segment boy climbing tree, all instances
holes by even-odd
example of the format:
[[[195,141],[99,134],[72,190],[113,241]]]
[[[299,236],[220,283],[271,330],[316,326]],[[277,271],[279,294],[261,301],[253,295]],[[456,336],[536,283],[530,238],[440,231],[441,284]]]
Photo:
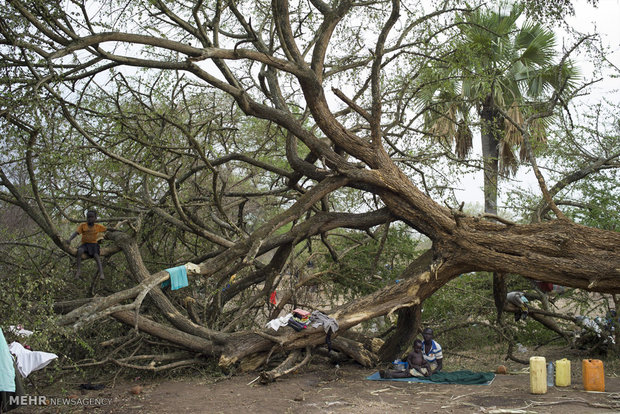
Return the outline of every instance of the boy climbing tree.
[[[104,279],[104,275],[100,255],[100,247],[97,241],[104,236],[100,233],[104,233],[107,229],[106,227],[100,224],[96,223],[97,217],[97,213],[93,210],[89,210],[86,215],[86,223],[81,223],[67,241],[68,245],[79,233],[81,236],[81,244],[77,251],[77,265],[76,278],[81,277],[81,262],[82,254],[85,253],[94,258],[98,267],[98,273],[101,279]]]

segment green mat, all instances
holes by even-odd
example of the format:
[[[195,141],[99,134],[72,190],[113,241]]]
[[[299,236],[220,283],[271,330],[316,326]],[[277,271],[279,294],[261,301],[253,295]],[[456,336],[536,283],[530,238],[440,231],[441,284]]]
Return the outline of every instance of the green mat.
[[[444,372],[444,371],[436,373],[428,377],[393,378],[381,378],[378,371],[366,378],[369,380],[394,381],[439,384],[450,384],[473,385],[490,385],[495,377],[494,372],[475,372],[467,370],[461,370],[463,371]]]

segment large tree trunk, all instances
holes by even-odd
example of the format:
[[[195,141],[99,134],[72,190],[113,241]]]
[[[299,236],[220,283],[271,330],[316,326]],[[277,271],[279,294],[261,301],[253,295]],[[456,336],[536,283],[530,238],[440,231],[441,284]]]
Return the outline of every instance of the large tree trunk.
[[[410,307],[402,308],[397,311],[398,318],[396,328],[389,336],[379,351],[379,358],[383,361],[388,361],[401,356],[401,355],[411,343],[417,334],[420,326],[422,305],[420,304]],[[407,269],[402,276],[405,278],[415,277],[418,273],[430,270],[433,255],[431,249],[416,259]]]
[[[488,95],[480,110],[480,114],[482,127],[481,136],[481,143],[483,158],[484,212],[497,217],[497,203],[499,188],[499,143],[503,118],[502,120],[500,113],[493,107],[492,95]],[[501,323],[501,317],[505,304],[507,291],[504,273],[493,272],[493,293],[497,314],[497,321]]]
[[[336,309],[329,315],[338,321],[340,328],[334,337],[364,321],[404,309],[413,319],[404,318],[400,334],[410,339],[415,327],[407,324],[415,319],[420,303],[461,273],[483,269],[502,271],[515,270],[525,276],[538,277],[562,285],[607,292],[619,292],[620,258],[619,254],[620,234],[590,228],[565,221],[558,222],[508,226],[468,217],[462,217],[452,235],[434,244],[433,250],[424,255],[425,259],[435,257],[426,268],[416,261],[408,270],[407,279]],[[285,328],[275,333],[257,331],[222,334],[199,327],[178,313],[167,314],[171,306],[157,286],[151,292],[152,298],[175,327],[164,329],[141,317],[138,321],[138,328],[157,336],[170,340],[189,349],[218,356],[221,367],[228,367],[254,355],[269,352],[282,352],[324,345],[325,333],[322,327],[310,328],[297,332]],[[367,352],[348,344],[351,355],[365,365],[373,359]],[[135,313],[116,313],[114,317],[132,326],[136,323]],[[127,256],[130,261],[139,256],[128,240],[120,243],[124,250],[135,252]],[[169,329],[182,331],[191,336],[174,338],[168,333]],[[393,356],[393,352],[381,351],[383,358]],[[387,345],[386,349],[397,350],[393,345]],[[602,259],[594,262],[589,257],[597,257]]]
[[[480,110],[481,126],[481,143],[483,159],[484,189],[484,212],[490,214],[497,215],[498,180],[499,174],[499,141],[501,132],[502,120],[500,113],[493,107],[492,96],[488,95]]]
[[[395,358],[401,358],[406,350],[412,343],[418,333],[421,319],[421,305],[415,305],[411,307],[399,309],[397,312],[398,317],[397,321],[396,328],[390,335],[388,339],[379,351],[379,359],[383,361],[389,361]]]

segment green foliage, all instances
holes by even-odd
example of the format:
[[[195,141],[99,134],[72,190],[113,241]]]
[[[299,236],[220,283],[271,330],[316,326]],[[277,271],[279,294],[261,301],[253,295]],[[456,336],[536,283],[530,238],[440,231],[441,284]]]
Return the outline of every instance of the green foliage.
[[[0,287],[2,294],[0,301],[0,323],[8,342],[18,341],[24,345],[28,345],[34,350],[55,353],[60,357],[44,372],[34,374],[52,381],[62,374],[60,367],[66,367],[79,360],[96,358],[101,352],[99,343],[113,335],[119,335],[126,330],[117,324],[108,324],[104,322],[76,331],[71,328],[58,326],[57,321],[62,305],[73,299],[83,297],[90,287],[91,281],[97,269],[93,260],[85,260],[81,279],[75,279],[75,259],[58,251],[47,238],[43,237],[33,222],[18,208],[2,202],[0,210]],[[105,266],[109,273],[104,285],[97,287],[101,293],[124,289],[129,281],[116,279],[115,272],[109,271],[114,264],[115,258],[107,261]],[[25,337],[9,332],[9,326],[18,326],[34,332],[31,336]],[[69,225],[62,229],[66,236],[75,229],[74,225]]]
[[[29,346],[34,350],[56,353],[61,358],[54,365],[67,363],[66,355],[79,355],[75,351],[79,348],[85,349],[90,356],[94,354],[82,335],[57,326],[54,304],[68,299],[67,293],[72,289],[68,284],[66,269],[69,263],[47,247],[45,241],[37,238],[21,238],[20,242],[12,242],[5,228],[2,237],[4,241],[0,249],[3,258],[0,267],[0,288],[2,295],[0,306],[1,324],[8,342],[17,341]],[[9,327],[18,325],[35,333],[31,336],[22,337],[9,332]],[[39,250],[39,255],[31,255],[32,248]],[[33,243],[39,243],[38,247]]]
[[[618,231],[618,210],[620,206],[620,194],[617,184],[620,178],[615,167],[617,155],[620,151],[620,136],[618,126],[617,104],[608,102],[591,106],[590,110],[574,114],[579,118],[561,119],[549,126],[547,145],[544,152],[539,153],[539,164],[546,167],[545,175],[548,185],[554,193],[554,200],[561,210],[574,220],[588,226]],[[535,206],[541,202],[536,187],[533,192],[520,188],[512,188],[507,199],[509,208],[528,222],[532,219],[529,215]]]
[[[335,300],[343,297],[349,299],[372,292],[389,284],[394,283],[411,261],[419,255],[420,239],[414,237],[411,231],[401,224],[392,224],[385,238],[385,225],[374,232],[374,238],[370,238],[367,234],[351,232],[340,232],[329,237],[332,247],[337,251],[344,252],[336,263],[325,249],[321,248],[321,258],[318,262],[319,271],[325,271],[326,275],[322,277],[322,282],[330,285],[323,290]]]
[[[475,320],[490,321],[494,318],[494,307],[492,297],[492,275],[485,273],[468,273],[460,276],[447,284],[424,302],[423,323],[434,326],[443,325],[449,325],[463,322],[471,318]]]
[[[575,186],[583,196],[580,208],[574,209],[570,212],[569,216],[574,220],[587,226],[600,228],[606,230],[618,231],[620,228],[620,217],[613,213],[620,211],[620,194],[617,190],[617,187],[608,187],[611,181],[607,179],[595,180]]]
[[[528,347],[535,348],[536,346],[548,344],[553,340],[558,338],[558,334],[547,328],[538,322],[530,318],[523,322],[520,323],[523,325],[517,325],[513,339],[516,342]]]
[[[424,302],[422,314],[422,325],[432,327],[439,331],[446,331],[441,337],[441,344],[445,349],[472,350],[485,346],[497,343],[506,343],[506,338],[489,326],[500,328],[496,323],[497,313],[493,298],[492,274],[486,273],[469,273],[462,275],[448,283]],[[512,313],[503,313],[503,321],[508,327],[508,334],[512,341],[528,346],[545,344],[557,337],[557,334],[530,318],[525,321],[513,322]],[[506,283],[508,291],[514,291],[533,292],[531,283],[521,277],[511,276]],[[541,304],[537,301],[532,301],[532,306],[540,308]],[[566,298],[574,294],[571,289]]]

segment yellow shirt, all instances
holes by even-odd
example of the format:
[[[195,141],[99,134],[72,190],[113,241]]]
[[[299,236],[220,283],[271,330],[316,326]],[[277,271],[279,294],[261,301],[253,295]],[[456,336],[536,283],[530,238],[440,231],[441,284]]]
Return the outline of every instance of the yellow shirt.
[[[76,232],[82,236],[81,239],[82,244],[89,243],[98,243],[97,237],[98,233],[106,232],[107,228],[101,224],[95,223],[92,227],[87,224],[89,223],[81,223],[77,228]]]

